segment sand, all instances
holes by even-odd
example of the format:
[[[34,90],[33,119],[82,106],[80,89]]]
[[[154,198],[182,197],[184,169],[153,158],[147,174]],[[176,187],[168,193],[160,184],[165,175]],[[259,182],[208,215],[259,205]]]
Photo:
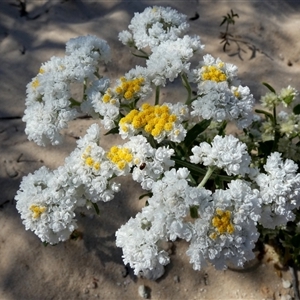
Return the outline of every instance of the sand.
[[[96,121],[89,119],[77,119],[64,131],[65,143],[59,146],[42,148],[28,141],[24,131],[25,125],[21,119],[23,115],[26,84],[36,75],[42,62],[49,60],[51,56],[63,56],[65,44],[69,39],[81,35],[94,34],[106,40],[113,50],[113,60],[102,72],[114,80],[139,63],[117,39],[118,32],[127,28],[134,12],[142,12],[146,6],[157,5],[171,6],[192,18],[197,13],[201,16],[196,20],[191,21],[191,34],[198,34],[206,46],[205,50],[214,56],[238,66],[243,85],[248,85],[256,99],[267,91],[261,82],[267,82],[278,89],[291,85],[300,91],[299,71],[300,67],[300,2],[289,0],[267,1],[222,1],[218,0],[178,1],[86,1],[82,0],[48,1],[27,1],[26,10],[22,9],[18,0],[2,0],[0,6],[0,217],[0,300],[27,299],[34,300],[53,299],[142,299],[142,295],[151,299],[289,299],[293,296],[292,277],[289,271],[275,268],[279,258],[271,247],[267,247],[264,259],[251,262],[250,267],[240,270],[215,271],[212,266],[199,272],[193,270],[185,253],[187,246],[186,242],[178,241],[170,245],[171,262],[166,268],[165,275],[156,282],[134,276],[132,270],[123,265],[121,249],[115,247],[115,231],[144,206],[144,200],[138,200],[141,190],[139,186],[126,178],[122,179],[122,190],[111,203],[100,204],[100,217],[90,211],[85,211],[78,215],[78,225],[83,237],[53,246],[45,247],[33,233],[26,231],[16,210],[14,198],[22,177],[44,165],[53,169],[63,164],[64,158],[74,149],[77,137],[83,135],[87,127]],[[231,32],[239,40],[238,44],[232,43],[224,54],[219,34],[226,28],[219,27],[222,17],[231,10],[240,15]],[[175,85],[164,91],[164,98],[181,97]],[[103,140],[107,148],[116,140],[111,137]]]

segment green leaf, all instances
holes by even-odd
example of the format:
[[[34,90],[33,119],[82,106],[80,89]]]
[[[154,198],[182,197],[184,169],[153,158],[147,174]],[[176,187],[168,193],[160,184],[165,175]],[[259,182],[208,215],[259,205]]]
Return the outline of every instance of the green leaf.
[[[141,194],[143,195],[139,196],[139,200],[140,200],[145,197],[150,197],[154,194],[150,192],[149,193]]]
[[[198,218],[199,218],[198,210],[199,206],[195,205],[194,206],[190,206],[190,214],[191,218],[195,219]]]
[[[99,214],[100,216],[100,211],[98,206],[97,203],[93,203],[92,201],[92,204],[98,216]]]
[[[227,18],[226,16],[223,16],[224,19],[223,20],[219,26],[221,26],[226,22]]]
[[[214,184],[215,182],[216,189],[224,189],[224,184],[222,179],[217,175],[216,176],[214,180]]]
[[[274,88],[272,86],[265,82],[261,83],[266,86],[269,90],[275,94],[276,94],[276,92]]]
[[[220,125],[218,129],[218,135],[225,136],[226,134],[225,130],[227,125],[227,121],[223,121]]]
[[[271,118],[270,119],[273,123],[274,119],[273,115],[269,112],[264,110],[259,109],[255,109],[256,114],[257,113],[261,113],[264,114],[267,118]]]
[[[300,113],[300,104],[296,105],[293,109],[293,113],[297,115],[299,115]]]
[[[300,246],[300,235],[296,235],[292,237],[290,241],[291,245],[296,248],[299,248]]]
[[[189,147],[199,134],[206,130],[209,125],[210,125],[211,121],[212,120],[204,120],[195,125],[188,131],[184,142],[187,147]]]
[[[113,128],[106,133],[105,134],[105,135],[114,134],[118,134],[119,132],[119,127],[115,127]]]
[[[70,108],[77,107],[81,105],[81,103],[73,98],[71,98],[69,99],[70,103]]]

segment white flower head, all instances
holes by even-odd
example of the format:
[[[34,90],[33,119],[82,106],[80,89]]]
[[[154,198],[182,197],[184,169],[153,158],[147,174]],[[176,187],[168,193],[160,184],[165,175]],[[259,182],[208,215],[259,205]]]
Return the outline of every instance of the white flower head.
[[[241,267],[245,262],[254,258],[253,249],[259,236],[256,227],[257,222],[260,217],[260,200],[258,190],[252,190],[246,182],[241,180],[229,182],[227,190],[216,190],[213,196],[212,206],[207,206],[193,225],[195,231],[191,243],[187,252],[194,269],[199,270],[209,262],[213,264],[218,269],[226,269],[228,263]]]
[[[100,132],[99,126],[93,123],[87,131],[87,133],[84,137],[77,141],[78,146],[65,160],[65,165],[72,179],[73,184],[81,193],[81,197],[92,202],[104,201],[105,202],[113,199],[114,194],[118,189],[113,186],[113,182],[110,181],[114,173],[114,167],[110,160],[107,158],[107,154],[102,147],[99,146]]]
[[[190,80],[198,84],[198,94],[205,93],[209,90],[213,90],[219,85],[224,85],[229,87],[232,85],[236,86],[239,85],[239,81],[237,78],[237,73],[238,69],[234,64],[225,63],[219,58],[216,59],[209,54],[207,54],[203,56],[203,60],[200,64],[198,68],[192,71],[190,75]]]
[[[132,175],[133,180],[137,181],[137,182],[141,183],[142,188],[146,190],[151,190],[154,182],[158,180],[162,175],[165,171],[169,170],[170,167],[174,166],[175,162],[170,158],[174,154],[174,150],[164,146],[156,149],[151,148],[151,151],[148,151],[147,155],[143,155],[143,157],[136,156],[136,166],[133,170]]]
[[[219,168],[224,169],[228,175],[239,175],[246,176],[244,175],[250,172],[249,165],[251,161],[251,158],[247,151],[247,146],[232,135],[228,135],[224,137],[217,135],[212,141],[211,145],[206,142],[202,142],[199,146],[194,146],[192,149],[193,154],[190,158],[191,162],[197,164],[202,163],[206,166],[215,166]]]
[[[161,248],[162,242],[169,240],[175,240],[178,238],[182,238],[188,241],[192,238],[193,232],[192,225],[184,220],[190,211],[190,206],[194,206],[203,209],[208,204],[211,199],[210,192],[203,188],[199,189],[190,187],[187,180],[189,172],[185,167],[178,170],[172,169],[164,173],[164,177],[160,180],[154,182],[152,187],[153,195],[148,201],[149,205],[143,208],[141,213],[138,213],[135,218],[131,218],[128,222],[119,229],[116,234],[117,239],[116,242],[118,247],[122,247],[124,263],[129,263],[136,275],[141,271],[147,274],[156,274],[156,277],[161,276],[164,272],[157,272],[170,261],[166,251]],[[154,272],[148,272],[149,270]]]
[[[69,40],[66,45],[66,54],[72,56],[74,55],[79,56],[84,60],[88,57],[92,58],[95,61],[99,63],[101,61],[107,62],[111,60],[110,53],[110,48],[106,41],[99,38],[93,35],[88,35],[86,36],[80,36]]]
[[[232,86],[229,90],[227,84],[220,83],[212,88],[211,87],[202,95],[192,102],[192,109],[191,115],[200,117],[204,119],[211,119],[218,122],[227,121],[234,121],[240,129],[248,127],[252,123],[254,118],[253,113],[253,109],[255,101],[248,87],[237,86],[239,87]]]
[[[295,215],[292,210],[300,207],[300,176],[297,172],[298,167],[296,163],[289,159],[283,160],[279,152],[273,152],[267,159],[267,161],[264,167],[266,173],[260,173],[255,180],[260,190],[263,205],[262,206],[262,214],[261,223],[264,227],[273,229],[277,226],[284,226],[288,221],[292,221],[295,219]]]
[[[20,188],[15,198],[16,200],[16,207],[20,214],[26,229],[26,230],[30,229],[44,242],[52,244],[67,240],[71,234],[77,227],[74,211],[76,207],[76,201],[74,204],[75,193],[73,189],[68,189],[54,179],[60,174],[52,172],[45,167],[42,167],[34,173],[24,177],[21,183]]]
[[[165,87],[167,80],[173,81],[180,73],[186,73],[189,71],[190,63],[189,61],[196,52],[203,48],[200,41],[199,37],[196,36],[192,37],[186,35],[182,38],[179,38],[175,40],[168,40],[161,43],[160,45],[153,48],[153,53],[149,57],[149,58],[146,62],[150,80],[157,86],[163,85]]]
[[[130,24],[128,27],[130,31],[122,31],[118,38],[126,45],[132,46],[133,45],[140,49],[150,46],[151,48],[160,44],[162,41],[175,40],[186,32],[189,27],[188,23],[186,21],[187,17],[184,15],[169,7],[154,6],[146,8],[142,13],[136,13],[132,19]]]
[[[158,272],[165,265],[169,263],[168,253],[160,247],[160,238],[149,227],[152,223],[143,217],[142,213],[138,213],[135,218],[132,218],[116,232],[116,246],[122,248],[124,264],[128,263],[134,270],[135,275],[139,275],[140,271],[143,275],[149,276],[151,274],[152,279],[156,279],[162,275],[162,271]],[[150,272],[150,271],[158,270],[155,272]]]

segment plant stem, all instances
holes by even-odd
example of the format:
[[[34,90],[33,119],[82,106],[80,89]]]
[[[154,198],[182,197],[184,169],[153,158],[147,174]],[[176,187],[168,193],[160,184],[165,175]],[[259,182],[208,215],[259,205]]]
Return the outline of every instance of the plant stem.
[[[215,169],[215,167],[210,167],[212,166],[208,167],[207,171],[204,177],[198,186],[198,188],[203,187],[206,183],[213,173]]]
[[[273,105],[273,118],[274,134],[274,143],[272,149],[273,153],[275,151],[277,151],[277,147],[280,136],[280,133],[278,132],[277,125],[276,107],[276,106],[277,105]]]
[[[186,101],[185,104],[188,105],[191,103],[192,91],[191,87],[188,81],[186,74],[182,73],[184,74],[181,74],[182,81],[184,86],[186,89],[188,93],[188,96]]]
[[[156,87],[155,98],[155,105],[158,105],[159,104],[160,92],[160,86],[158,86]]]

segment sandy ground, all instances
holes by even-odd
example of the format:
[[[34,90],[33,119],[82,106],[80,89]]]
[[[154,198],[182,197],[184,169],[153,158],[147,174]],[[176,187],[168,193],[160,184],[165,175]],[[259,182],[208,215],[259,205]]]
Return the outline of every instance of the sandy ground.
[[[0,218],[0,300],[27,299],[33,300],[52,299],[142,299],[138,292],[139,288],[146,287],[147,296],[152,299],[290,299],[293,294],[291,274],[285,270],[280,271],[274,267],[278,259],[271,248],[267,248],[265,256],[261,262],[254,261],[250,267],[243,270],[216,271],[210,267],[200,272],[193,271],[185,254],[187,246],[184,242],[175,242],[171,248],[171,263],[167,266],[165,275],[155,282],[133,276],[132,271],[124,266],[121,257],[121,250],[115,246],[115,231],[140,210],[144,203],[137,200],[140,193],[139,186],[122,178],[123,188],[112,202],[100,205],[101,215],[96,217],[90,210],[78,215],[79,229],[83,234],[81,239],[68,241],[53,247],[45,247],[33,233],[25,231],[15,207],[14,197],[22,177],[44,165],[54,169],[62,164],[65,158],[75,147],[76,137],[83,135],[87,127],[95,121],[88,119],[77,119],[63,132],[67,140],[63,146],[42,148],[28,141],[24,131],[25,126],[21,119],[24,110],[25,86],[38,71],[41,63],[48,60],[52,55],[63,56],[65,43],[68,39],[79,35],[94,34],[108,41],[113,51],[113,61],[102,71],[112,79],[117,78],[133,67],[138,61],[130,56],[129,51],[117,39],[118,32],[126,28],[135,11],[140,12],[147,6],[156,5],[172,6],[192,18],[197,12],[201,17],[191,22],[191,33],[199,34],[206,47],[206,51],[226,62],[235,63],[239,68],[239,75],[244,85],[248,85],[257,99],[267,90],[260,83],[266,81],[278,89],[290,85],[300,90],[299,72],[300,68],[300,0],[256,1],[187,0],[183,1],[88,1],[82,0],[40,1],[27,0],[26,11],[22,11],[17,0],[0,0]],[[232,9],[240,16],[232,32],[240,40],[239,45],[242,49],[238,54],[238,44],[232,43],[227,52],[223,53],[219,38],[221,17]],[[164,97],[170,99],[179,95],[174,84],[171,90],[164,91]],[[114,140],[105,138],[105,146],[109,146]]]

